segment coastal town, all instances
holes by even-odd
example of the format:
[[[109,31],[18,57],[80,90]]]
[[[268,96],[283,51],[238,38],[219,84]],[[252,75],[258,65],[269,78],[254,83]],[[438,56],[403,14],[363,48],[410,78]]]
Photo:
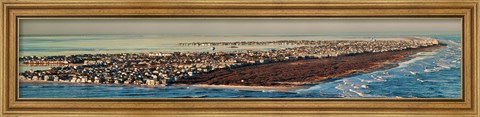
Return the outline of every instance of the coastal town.
[[[23,56],[18,59],[24,65],[44,66],[51,65],[56,65],[46,70],[30,70],[19,73],[19,80],[24,81],[67,82],[72,83],[113,84],[156,86],[165,86],[185,82],[177,82],[186,79],[194,79],[217,70],[226,69],[237,69],[243,67],[304,60],[328,58],[343,56],[353,56],[366,53],[377,53],[397,51],[420,48],[435,46],[440,44],[439,40],[431,39],[416,39],[380,40],[323,40],[319,41],[305,40],[295,40],[238,42],[205,42],[179,43],[178,46],[205,46],[212,47],[212,51],[200,52],[169,52],[128,53],[110,54],[91,54],[71,55],[49,56]],[[243,50],[230,52],[226,52],[219,50],[215,50],[215,47],[222,46],[236,47],[243,46],[261,46],[263,45],[294,45],[296,47],[265,50]]]

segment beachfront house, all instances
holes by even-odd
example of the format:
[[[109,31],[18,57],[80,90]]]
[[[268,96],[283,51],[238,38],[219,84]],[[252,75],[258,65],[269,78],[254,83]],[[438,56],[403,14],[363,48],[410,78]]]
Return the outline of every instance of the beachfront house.
[[[38,76],[34,76],[33,75],[32,80],[39,80]]]
[[[73,78],[69,81],[72,82],[77,82],[77,77],[76,76],[72,77]]]
[[[43,79],[45,81],[49,81],[54,80],[52,79],[50,80],[50,77],[47,75],[45,75]]]
[[[156,85],[155,80],[151,79],[147,79],[149,80],[146,80],[146,85],[151,86],[152,86]]]

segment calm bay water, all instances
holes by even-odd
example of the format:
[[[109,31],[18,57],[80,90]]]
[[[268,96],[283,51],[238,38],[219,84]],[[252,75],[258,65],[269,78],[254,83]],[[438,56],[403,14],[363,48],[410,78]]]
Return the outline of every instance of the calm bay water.
[[[73,35],[51,36],[21,36],[20,47],[20,54],[24,56],[37,55],[37,56],[71,54],[96,53],[144,52],[159,51],[210,51],[210,47],[179,47],[175,45],[180,42],[215,41],[257,41],[280,40],[316,40],[339,39],[356,39],[385,38],[392,39],[400,37],[411,37],[418,36],[436,38],[449,45],[436,52],[424,52],[413,55],[411,60],[400,63],[400,66],[391,69],[369,73],[318,83],[307,88],[284,92],[272,90],[254,91],[233,89],[211,88],[186,86],[148,87],[109,85],[77,84],[60,84],[56,83],[44,84],[20,84],[20,98],[169,98],[180,97],[225,98],[359,98],[363,97],[370,98],[461,98],[461,33],[434,33],[379,33],[375,34],[357,33],[350,33],[319,35],[266,35],[244,36],[232,35],[202,36],[148,35],[144,36],[134,35],[87,35],[83,36]],[[261,47],[242,47],[233,49],[217,47],[219,51],[231,51],[247,49],[256,49],[261,50],[290,47],[292,46],[263,46]],[[22,66],[19,70],[38,69],[45,69],[49,67],[35,68]]]

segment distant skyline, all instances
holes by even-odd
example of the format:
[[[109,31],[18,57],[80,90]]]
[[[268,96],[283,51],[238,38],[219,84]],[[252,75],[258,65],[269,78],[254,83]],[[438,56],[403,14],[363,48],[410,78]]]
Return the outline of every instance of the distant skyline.
[[[356,18],[351,19],[345,18],[340,19],[336,18],[312,18],[308,19],[270,18],[257,19],[253,18],[243,18],[239,19],[231,18],[219,19],[197,18],[193,19],[183,18],[177,18],[171,19],[167,18],[159,19],[137,19],[20,19],[20,35],[57,35],[74,34],[78,35],[85,34],[178,34],[201,35],[226,35],[230,34],[235,35],[275,34],[318,34],[327,33],[350,32],[462,32],[462,23],[460,18],[435,18],[429,19],[425,18],[419,19],[401,19],[397,18],[387,19],[368,19],[364,18],[360,19]]]

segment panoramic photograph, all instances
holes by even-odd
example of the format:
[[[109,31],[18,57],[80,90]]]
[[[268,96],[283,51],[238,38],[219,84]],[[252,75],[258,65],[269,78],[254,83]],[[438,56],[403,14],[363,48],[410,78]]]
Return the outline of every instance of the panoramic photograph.
[[[19,18],[18,67],[19,98],[443,98],[462,98],[462,18],[457,18]]]

